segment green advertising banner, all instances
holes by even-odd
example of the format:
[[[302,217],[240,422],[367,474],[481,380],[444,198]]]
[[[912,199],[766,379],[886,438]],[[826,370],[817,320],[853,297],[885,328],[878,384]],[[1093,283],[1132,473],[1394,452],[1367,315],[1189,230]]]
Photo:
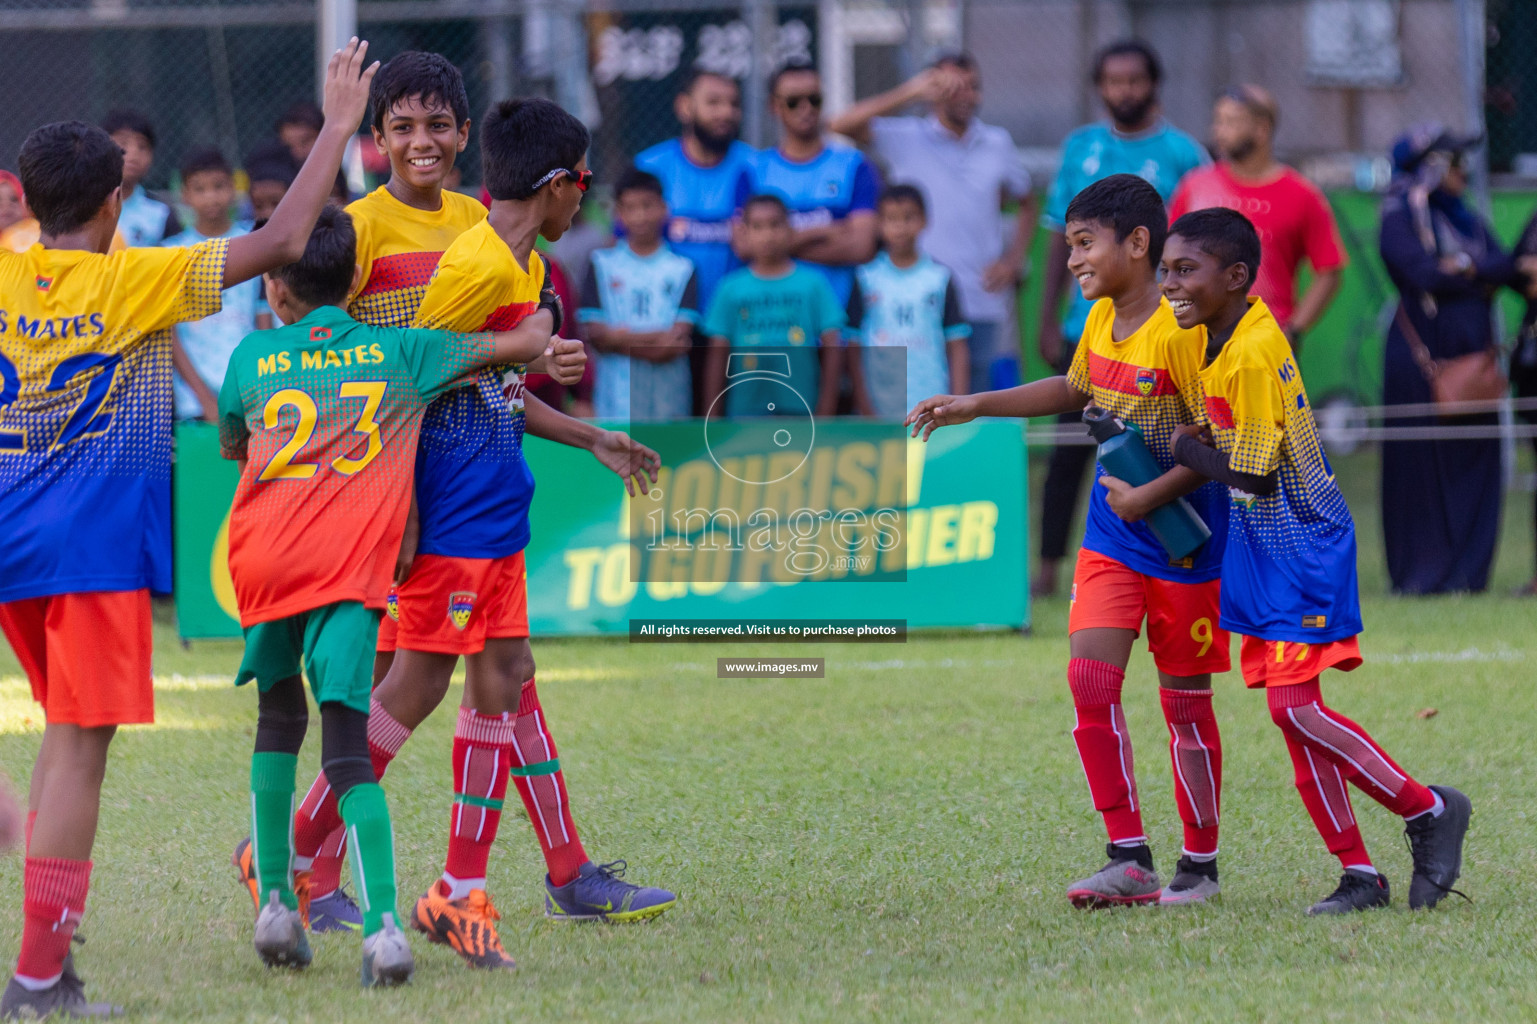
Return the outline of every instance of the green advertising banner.
[[[228,514],[239,478],[237,463],[221,458],[217,426],[199,421],[184,421],[174,425],[175,459],[173,474],[174,585],[179,634],[184,638],[240,637],[237,608],[226,561]]]
[[[634,619],[898,619],[913,627],[1023,627],[1028,625],[1025,427],[1018,421],[980,422],[939,430],[926,445],[900,436],[890,425],[853,420],[818,421],[813,445],[777,452],[778,439],[764,443],[762,422],[691,421],[635,428],[637,437],[663,454],[664,468],[651,495],[629,499],[618,479],[586,452],[532,438],[524,442],[537,482],[527,559],[531,631],[535,636],[624,633]],[[178,425],[175,494],[177,608],[181,635],[190,638],[239,636],[226,560],[227,514],[238,474],[218,455],[217,432],[204,424]]]

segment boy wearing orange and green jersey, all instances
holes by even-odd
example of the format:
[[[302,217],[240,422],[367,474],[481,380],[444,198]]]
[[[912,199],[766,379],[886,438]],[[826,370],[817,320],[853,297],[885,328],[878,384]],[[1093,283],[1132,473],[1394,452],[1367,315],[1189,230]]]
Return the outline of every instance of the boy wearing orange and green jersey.
[[[406,51],[382,65],[370,88],[371,124],[375,146],[390,158],[391,172],[388,182],[347,206],[357,241],[358,275],[345,305],[352,318],[375,327],[409,328],[443,251],[464,231],[485,219],[487,209],[474,199],[442,187],[469,138],[470,110],[462,75],[450,61],[436,53]],[[317,932],[358,929],[361,918],[356,906],[339,885],[347,832],[340,826],[321,828],[312,822],[323,802],[336,803],[322,775],[303,802],[304,818],[297,837],[301,867],[311,871],[311,899],[306,909],[311,927]],[[249,844],[242,841],[232,857],[242,880],[257,897]],[[382,678],[392,655],[392,643],[376,656],[373,678]],[[414,527],[408,521],[406,546],[414,551]],[[373,597],[382,603],[389,585]]]

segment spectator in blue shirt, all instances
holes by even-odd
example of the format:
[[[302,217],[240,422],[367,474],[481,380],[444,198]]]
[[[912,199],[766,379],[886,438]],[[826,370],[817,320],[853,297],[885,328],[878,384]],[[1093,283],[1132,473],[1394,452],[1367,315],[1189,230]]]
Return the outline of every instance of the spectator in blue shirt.
[[[748,265],[727,275],[712,300],[702,328],[711,341],[704,388],[711,416],[723,395],[726,414],[733,418],[772,416],[806,419],[834,414],[843,374],[842,332],[847,316],[823,275],[789,257],[794,238],[787,207],[776,194],[749,197],[743,208],[740,241]]]
[[[818,72],[808,63],[791,62],[774,74],[770,86],[772,109],[782,128],[778,146],[759,153],[755,162],[753,191],[779,195],[789,208],[794,231],[790,256],[818,268],[826,277],[840,303],[846,303],[852,285],[854,268],[869,261],[876,253],[876,203],[880,181],[872,164],[855,148],[826,142],[822,122],[823,93]]]
[[[723,275],[740,265],[731,251],[732,218],[750,193],[749,172],[755,150],[738,140],[742,119],[741,93],[737,81],[718,73],[695,69],[674,101],[674,112],[682,128],[680,135],[641,152],[635,159],[635,169],[651,173],[661,181],[670,215],[665,237],[675,253],[690,260],[697,270],[700,307],[706,307]]]
[[[1097,181],[1116,173],[1136,174],[1154,185],[1166,204],[1186,172],[1211,162],[1205,150],[1195,139],[1163,120],[1157,94],[1163,70],[1156,54],[1147,44],[1129,39],[1104,48],[1097,57],[1093,80],[1110,119],[1079,127],[1063,142],[1061,167],[1047,195],[1042,222],[1051,233],[1039,326],[1040,356],[1059,373],[1066,372],[1091,307],[1068,275],[1065,214],[1068,204],[1080,191]],[[1058,566],[1065,556],[1069,530],[1094,450],[1087,445],[1066,445],[1054,450],[1042,490],[1043,513],[1039,562],[1031,593],[1045,597],[1055,591]],[[1061,422],[1079,423],[1077,413],[1061,416]],[[1059,321],[1064,297],[1068,298],[1066,315]]]
[[[654,422],[688,417],[691,413],[693,390],[688,356],[694,327],[698,320],[696,272],[692,262],[675,252],[660,236],[668,215],[662,184],[653,174],[631,169],[614,187],[614,211],[625,235],[611,247],[593,251],[581,289],[579,317],[585,339],[598,351],[594,392],[595,417],[602,419]]]
[[[262,296],[262,279],[258,277],[224,290],[220,311],[199,321],[175,325],[172,344],[175,411],[177,419],[202,419],[217,423],[217,396],[222,386],[231,354],[248,333],[272,327],[272,317]],[[181,165],[182,199],[195,215],[195,225],[165,240],[165,246],[192,246],[214,238],[232,238],[250,232],[251,224],[233,222],[231,213],[236,196],[231,168],[217,149],[207,149],[191,153]]]
[[[119,109],[108,113],[101,126],[123,151],[122,207],[117,227],[130,247],[158,246],[168,237],[181,232],[181,226],[171,206],[149,196],[142,183],[153,166],[156,144],[156,132],[150,120],[138,111]]]

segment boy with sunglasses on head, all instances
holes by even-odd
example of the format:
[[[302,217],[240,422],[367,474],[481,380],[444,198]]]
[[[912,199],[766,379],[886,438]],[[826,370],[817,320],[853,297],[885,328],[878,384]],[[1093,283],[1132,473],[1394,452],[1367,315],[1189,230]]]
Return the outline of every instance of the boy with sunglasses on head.
[[[1169,449],[1179,464],[1229,487],[1228,541],[1222,565],[1221,627],[1242,635],[1241,662],[1246,685],[1265,689],[1271,716],[1285,737],[1301,799],[1327,847],[1340,861],[1344,873],[1335,891],[1310,907],[1307,913],[1337,915],[1389,905],[1389,886],[1367,853],[1344,785],[1347,781],[1404,820],[1413,861],[1409,909],[1430,908],[1454,889],[1471,810],[1469,798],[1451,787],[1426,786],[1409,776],[1364,729],[1324,703],[1319,678],[1329,667],[1348,672],[1362,665],[1354,524],[1326,456],[1288,339],[1263,300],[1249,297],[1260,267],[1261,243],[1253,225],[1237,211],[1214,207],[1186,214],[1173,224],[1163,255],[1163,291],[1181,327],[1200,331],[1206,352],[1199,378],[1204,401],[1202,421],[1175,429]]]

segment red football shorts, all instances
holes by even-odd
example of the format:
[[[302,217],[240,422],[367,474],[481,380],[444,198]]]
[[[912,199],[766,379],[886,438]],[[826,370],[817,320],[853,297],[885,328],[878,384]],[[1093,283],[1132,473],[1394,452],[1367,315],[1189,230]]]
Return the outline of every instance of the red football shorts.
[[[1081,548],[1076,562],[1068,633],[1091,628],[1130,629],[1139,633],[1146,618],[1149,649],[1159,670],[1172,676],[1182,677],[1230,671],[1229,634],[1219,627],[1220,582],[1178,583],[1147,576],[1108,556]]]
[[[1350,672],[1363,663],[1357,637],[1319,644],[1282,641],[1269,641],[1243,635],[1241,645],[1241,669],[1247,687],[1277,687],[1309,682],[1329,668]]]
[[[154,722],[151,607],[148,589],[129,591],[71,593],[0,603],[0,629],[7,637],[29,679],[35,701],[43,706],[47,723],[96,727]]]
[[[529,636],[524,555],[522,551],[503,559],[475,559],[419,554],[406,581],[391,591],[386,603],[386,614],[381,620],[377,649],[381,651],[407,650],[460,655],[480,653],[487,639]]]

